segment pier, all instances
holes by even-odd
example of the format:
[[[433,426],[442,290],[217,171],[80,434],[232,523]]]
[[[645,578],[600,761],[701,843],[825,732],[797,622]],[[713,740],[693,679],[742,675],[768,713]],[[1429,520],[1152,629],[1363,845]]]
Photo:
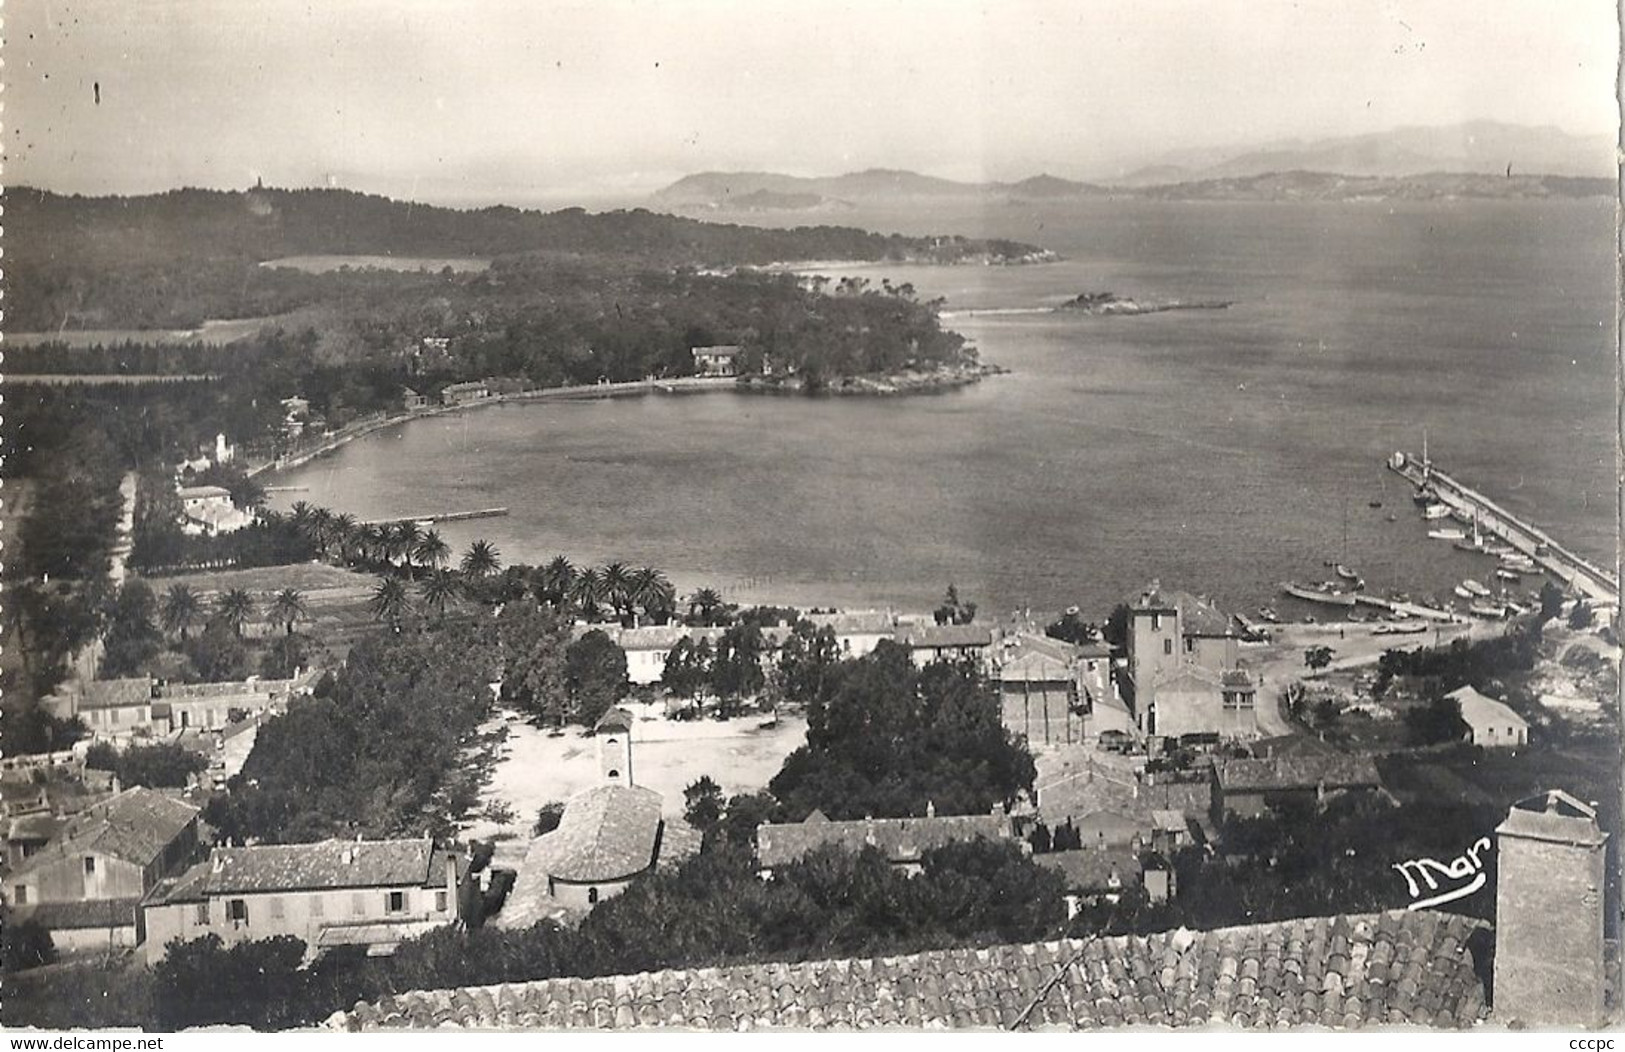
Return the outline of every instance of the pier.
[[[430,514],[400,516],[383,519],[365,520],[360,524],[365,526],[386,525],[404,522],[420,522],[437,523],[506,516],[509,512],[508,507],[496,507],[492,508]]]
[[[1606,569],[1565,547],[1539,528],[1521,520],[1481,493],[1434,467],[1432,461],[1396,451],[1387,461],[1387,467],[1420,489],[1427,489],[1457,517],[1466,522],[1477,522],[1480,532],[1492,535],[1530,558],[1543,571],[1592,603],[1614,607],[1619,603],[1619,579],[1617,573]]]

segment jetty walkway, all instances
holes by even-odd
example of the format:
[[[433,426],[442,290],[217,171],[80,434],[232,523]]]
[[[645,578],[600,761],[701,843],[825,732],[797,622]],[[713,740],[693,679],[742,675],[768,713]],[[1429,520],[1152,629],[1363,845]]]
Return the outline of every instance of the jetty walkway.
[[[1595,604],[1617,606],[1621,600],[1618,572],[1607,569],[1567,548],[1538,527],[1523,521],[1480,492],[1438,469],[1431,462],[1397,451],[1387,461],[1387,467],[1420,489],[1425,487],[1462,522],[1477,521],[1480,531],[1495,536],[1529,557],[1545,572]]]

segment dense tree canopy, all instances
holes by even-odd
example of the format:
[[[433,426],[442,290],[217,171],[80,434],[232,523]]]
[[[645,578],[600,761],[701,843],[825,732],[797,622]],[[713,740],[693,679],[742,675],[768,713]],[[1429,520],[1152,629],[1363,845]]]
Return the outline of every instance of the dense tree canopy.
[[[769,787],[794,820],[818,808],[831,818],[892,817],[924,814],[930,804],[940,813],[985,813],[997,805],[1009,804],[1032,787],[1036,772],[1031,753],[1002,726],[997,701],[982,676],[971,666],[938,662],[916,670],[908,648],[885,640],[870,654],[849,664],[823,711],[809,711],[808,743],[791,754]]]

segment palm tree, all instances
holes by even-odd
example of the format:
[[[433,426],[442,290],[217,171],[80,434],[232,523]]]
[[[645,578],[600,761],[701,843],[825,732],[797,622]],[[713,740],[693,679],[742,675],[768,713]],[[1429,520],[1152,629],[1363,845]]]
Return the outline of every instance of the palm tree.
[[[461,587],[455,575],[448,570],[436,569],[421,583],[420,590],[423,599],[427,604],[435,609],[439,618],[443,620],[446,604],[460,595]]]
[[[541,571],[541,587],[543,600],[557,606],[562,604],[570,594],[576,579],[576,570],[565,556],[557,555]]]
[[[312,518],[314,511],[313,507],[308,501],[300,500],[293,505],[287,518],[296,531],[308,539],[312,536],[311,532]]]
[[[399,623],[408,608],[407,586],[396,577],[382,577],[374,592],[370,604],[377,619],[388,622],[394,630],[399,631]]]
[[[326,508],[318,506],[309,514],[308,529],[311,538],[321,553],[329,556],[336,537],[335,518],[332,512]]]
[[[236,635],[241,637],[246,623],[256,610],[257,602],[249,592],[240,588],[233,588],[224,593],[218,604],[218,613],[233,629]]]
[[[414,546],[412,555],[421,566],[432,571],[438,570],[450,560],[451,549],[437,531],[431,528],[423,533]]]
[[[604,591],[600,572],[594,568],[587,568],[576,575],[570,590],[569,598],[578,608],[584,620],[593,621],[597,617],[599,603],[603,601]]]
[[[711,626],[715,624],[716,614],[723,607],[723,602],[720,596],[713,588],[701,588],[689,597],[689,611],[691,616],[698,616],[704,625]]]
[[[467,575],[474,578],[484,578],[496,572],[501,567],[500,554],[491,542],[483,539],[474,541],[461,560],[461,569]]]
[[[601,572],[604,599],[615,609],[617,616],[623,620],[627,620],[631,604],[630,596],[631,588],[631,571],[621,562],[612,562],[604,567]]]
[[[333,516],[331,520],[331,529],[342,558],[348,559],[353,548],[358,545],[360,526],[357,519],[353,514],[345,512]]]
[[[292,588],[286,588],[277,593],[270,604],[269,613],[274,620],[285,624],[286,634],[291,637],[295,622],[309,617],[309,611],[302,593]]]
[[[187,639],[189,629],[195,625],[201,615],[202,607],[200,597],[186,584],[176,584],[167,590],[162,601],[161,619],[165,629],[169,631],[178,631],[182,641]]]
[[[422,530],[415,521],[406,520],[395,524],[390,531],[391,558],[399,557],[403,560],[410,577],[415,577],[415,565],[413,561],[413,554],[422,537]]]
[[[389,563],[392,532],[387,524],[377,523],[361,527],[361,539],[369,560],[377,564]]]
[[[650,567],[645,567],[631,573],[630,590],[630,600],[641,608],[646,619],[657,620],[662,613],[669,613],[675,598],[674,588],[660,570]]]

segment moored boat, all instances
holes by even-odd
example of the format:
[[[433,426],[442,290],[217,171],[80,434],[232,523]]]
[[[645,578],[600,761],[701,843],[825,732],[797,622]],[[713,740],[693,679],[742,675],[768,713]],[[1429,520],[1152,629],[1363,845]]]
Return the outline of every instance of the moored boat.
[[[1474,596],[1483,597],[1490,595],[1490,590],[1481,583],[1471,579],[1467,579],[1462,582],[1462,586]]]
[[[1428,533],[1428,537],[1432,539],[1441,540],[1459,541],[1465,539],[1465,533],[1459,529],[1451,527],[1432,529]]]
[[[1261,619],[1269,623],[1278,623],[1280,619],[1276,609],[1266,606],[1259,608],[1258,612]]]
[[[1359,580],[1359,575],[1353,570],[1341,563],[1335,564],[1335,571],[1338,576],[1348,581],[1354,581]]]
[[[1454,594],[1459,598],[1465,599],[1469,599],[1473,598],[1473,593],[1468,590],[1463,585],[1457,584],[1453,589]]]
[[[1431,521],[1447,518],[1450,514],[1450,509],[1445,505],[1441,503],[1430,503],[1425,506],[1423,510],[1423,515],[1424,519]]]
[[[1282,590],[1287,594],[1307,601],[1345,607],[1353,607],[1356,601],[1353,596],[1323,588],[1319,588],[1291,583],[1282,584]]]
[[[1495,576],[1503,581],[1515,582],[1520,580],[1521,576],[1519,571],[1505,567],[1499,567],[1495,572]]]
[[[1474,602],[1468,606],[1469,612],[1477,616],[1493,619],[1500,619],[1505,617],[1507,611],[1504,607],[1497,604],[1482,602]]]

